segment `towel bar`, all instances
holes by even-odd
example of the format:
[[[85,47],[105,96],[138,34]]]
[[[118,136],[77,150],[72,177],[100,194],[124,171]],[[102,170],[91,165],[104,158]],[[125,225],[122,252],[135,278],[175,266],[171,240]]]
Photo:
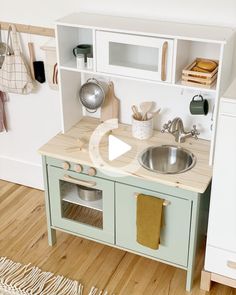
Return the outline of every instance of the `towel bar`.
[[[164,200],[163,205],[165,207],[171,204],[172,203],[168,200]],[[141,193],[136,193],[134,194],[137,199],[137,196]]]

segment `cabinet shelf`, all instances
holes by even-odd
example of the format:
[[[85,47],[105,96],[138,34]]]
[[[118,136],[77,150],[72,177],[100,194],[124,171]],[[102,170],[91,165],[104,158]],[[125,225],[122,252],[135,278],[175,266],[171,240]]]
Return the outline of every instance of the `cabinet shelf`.
[[[215,86],[214,84],[212,88],[206,88],[199,86],[201,85],[197,86],[198,85],[194,86],[184,85],[180,82],[182,81],[180,80],[175,84],[172,86],[178,87],[184,89],[194,90],[203,92],[214,93],[216,92],[216,83]]]
[[[72,185],[70,186],[68,186],[66,190],[63,193],[62,200],[66,202],[78,205],[92,209],[99,211],[103,211],[103,204],[102,199],[101,199],[97,201],[91,201],[91,202],[83,200],[79,197],[76,186]]]
[[[89,74],[93,76],[96,75],[107,77],[119,78],[132,80],[137,81],[141,81],[149,83],[153,83],[158,85],[162,85],[179,88],[182,89],[186,89],[204,92],[207,93],[215,93],[216,91],[216,85],[215,85],[211,88],[206,88],[199,86],[193,86],[183,85],[180,80],[176,83],[169,83],[157,81],[141,79],[142,78],[128,77],[115,74],[110,74],[84,69],[79,69],[74,66],[72,60],[65,65],[59,67],[62,70],[74,72],[81,73]]]
[[[76,66],[76,59],[74,58],[60,65],[60,69],[65,70],[77,72],[82,72],[92,74],[94,73],[94,70],[92,69],[87,69],[86,67],[82,69],[78,69]]]

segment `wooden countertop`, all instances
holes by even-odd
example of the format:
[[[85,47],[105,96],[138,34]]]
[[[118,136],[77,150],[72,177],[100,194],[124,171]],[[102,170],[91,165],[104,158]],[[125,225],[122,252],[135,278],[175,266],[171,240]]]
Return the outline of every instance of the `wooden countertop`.
[[[197,160],[196,165],[190,170],[184,173],[176,174],[160,174],[149,171],[140,166],[137,159],[140,152],[149,146],[168,144],[176,145],[174,138],[171,134],[164,134],[158,131],[154,131],[154,136],[148,140],[141,141],[133,138],[131,134],[131,125],[119,124],[119,129],[113,129],[111,134],[122,140],[133,148],[131,150],[113,161],[108,161],[108,134],[102,137],[99,145],[99,149],[96,149],[96,146],[89,145],[89,141],[92,134],[99,124],[98,119],[88,117],[84,117],[81,121],[64,134],[60,133],[51,139],[50,141],[40,148],[39,152],[44,155],[67,161],[69,161],[103,169],[107,171],[120,173],[160,183],[174,187],[180,188],[200,193],[205,191],[212,177],[212,169],[209,165],[209,153],[210,145],[209,141],[203,140],[187,139],[185,143],[180,144],[180,146],[189,150],[196,156]],[[89,146],[96,161],[98,158],[96,154],[99,150],[103,163],[94,163],[90,157]],[[80,141],[85,143],[80,151]]]

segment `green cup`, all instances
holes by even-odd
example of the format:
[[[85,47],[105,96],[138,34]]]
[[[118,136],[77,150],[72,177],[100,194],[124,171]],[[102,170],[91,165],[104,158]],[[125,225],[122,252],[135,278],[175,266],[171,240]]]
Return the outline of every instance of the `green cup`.
[[[190,103],[190,113],[194,115],[207,115],[209,109],[209,105],[207,100],[202,97],[202,95],[195,95],[192,99]]]

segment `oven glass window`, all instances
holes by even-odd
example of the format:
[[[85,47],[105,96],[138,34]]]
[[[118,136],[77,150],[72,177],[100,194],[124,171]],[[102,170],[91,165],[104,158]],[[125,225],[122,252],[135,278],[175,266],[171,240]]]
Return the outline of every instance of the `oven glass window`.
[[[96,189],[83,186],[67,182],[63,180],[60,180],[61,209],[62,218],[64,218],[88,225],[98,228],[103,229],[103,195],[101,190]]]

